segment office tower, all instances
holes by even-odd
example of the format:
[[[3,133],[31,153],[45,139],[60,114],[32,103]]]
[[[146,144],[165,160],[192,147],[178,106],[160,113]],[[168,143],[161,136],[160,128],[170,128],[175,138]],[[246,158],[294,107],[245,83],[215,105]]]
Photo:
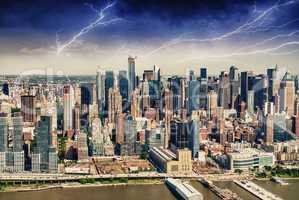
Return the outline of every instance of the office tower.
[[[148,85],[150,100],[150,106],[154,108],[159,108],[161,96],[160,90],[161,92],[160,83],[160,82],[156,80],[150,80],[149,82],[148,80]],[[161,109],[162,111],[162,108]]]
[[[254,108],[257,108],[262,109],[264,104],[264,102],[268,101],[268,80],[266,76],[262,74],[262,75],[255,76],[253,80],[253,86],[252,90],[254,91]]]
[[[141,86],[142,90],[142,111],[143,113],[151,107],[150,102],[149,88],[149,84],[148,81],[144,81]]]
[[[41,157],[40,153],[36,150],[33,150],[33,153],[31,155],[31,171],[35,173],[40,173],[41,171]]]
[[[116,143],[121,145],[122,144],[124,143],[125,139],[124,133],[125,131],[125,116],[127,116],[123,113],[118,113],[117,117],[116,126]]]
[[[139,93],[140,91],[136,89],[136,90],[132,92],[131,97],[131,114],[134,119],[136,119],[136,118],[141,116],[141,110],[140,112],[141,106],[141,99],[139,95]]]
[[[194,70],[188,69],[187,72],[188,81],[191,81],[196,80],[195,74]]]
[[[143,81],[147,81],[154,80],[154,71],[152,70],[144,70],[143,75]]]
[[[264,109],[264,113],[265,115],[269,114],[273,116],[274,114],[274,106],[273,102],[265,102]]]
[[[119,89],[115,89],[111,88],[109,89],[108,104],[108,122],[111,123],[115,123],[117,119],[116,117],[118,113],[122,113],[122,96],[120,94]]]
[[[5,152],[7,151],[8,143],[8,121],[7,114],[1,113],[0,116],[0,152]]]
[[[199,105],[200,109],[207,109],[207,100],[208,86],[207,77],[208,79],[207,74],[207,69],[205,68],[201,68],[200,71],[200,94]]]
[[[6,167],[6,154],[8,143],[8,119],[6,114],[2,114],[1,112],[0,117],[0,173],[4,171]]]
[[[119,85],[120,93],[122,97],[124,104],[125,104],[128,99],[128,78],[127,71],[119,71]]]
[[[96,100],[96,88],[94,84],[92,83],[81,83],[80,88],[81,86],[81,104],[84,105],[91,105],[95,104]]]
[[[80,132],[78,135],[77,142],[77,157],[79,161],[87,161],[89,159],[88,154],[87,138],[87,134],[85,133]]]
[[[239,75],[238,68],[234,66],[231,66],[229,72],[229,77],[231,81],[235,81],[239,80]]]
[[[193,80],[189,82],[188,87],[188,113],[190,114],[193,112],[191,111],[198,110],[200,107],[199,108],[200,91],[200,82],[196,80]]]
[[[58,158],[57,149],[54,147],[51,146],[50,145],[48,153],[49,151],[48,159],[49,157],[48,166],[48,173],[52,173],[53,174],[57,173],[58,169]]]
[[[270,144],[273,143],[274,131],[274,129],[273,116],[269,114],[267,114],[265,118],[264,129],[265,136],[264,141],[266,144]]]
[[[40,154],[40,170],[43,172],[48,172],[49,168],[49,148],[52,143],[52,135],[51,128],[52,120],[50,116],[41,116],[41,120],[38,123],[36,139],[37,148],[35,153],[38,154]]]
[[[173,98],[173,110],[174,112],[178,112],[182,107],[182,97],[183,93],[182,88],[182,78],[175,76],[169,79],[170,87],[171,92],[172,90]]]
[[[9,96],[9,84],[6,82],[5,82],[2,87],[2,90],[3,94]]]
[[[64,131],[66,132],[73,129],[73,113],[74,101],[73,103],[74,97],[74,93],[73,88],[71,85],[68,85],[64,86],[64,96],[63,100],[64,108],[64,122],[63,120],[64,127]]]
[[[187,122],[180,119],[175,119],[171,121],[171,132],[170,139],[171,147],[169,148],[176,149],[183,149],[188,147],[188,130],[187,128],[188,124]]]
[[[225,109],[229,109],[230,107],[230,84],[229,77],[227,73],[228,72],[222,72],[221,76],[220,77],[219,90],[218,101],[218,105],[224,108]]]
[[[129,96],[131,95],[132,91],[134,91],[136,87],[136,82],[135,65],[135,58],[134,58],[130,56],[128,59],[128,92]]]
[[[74,110],[73,114],[74,112],[73,120],[74,118],[73,122],[74,120],[74,124],[73,126],[75,131],[78,132],[80,131],[80,120],[81,122],[80,115],[80,105],[77,101],[75,104]]]
[[[13,130],[13,151],[15,152],[19,152],[23,151],[23,120],[21,115],[19,114],[21,113],[17,113],[17,115],[13,117],[12,116]]]
[[[105,111],[108,111],[108,99],[109,89],[114,87],[114,72],[112,71],[106,71],[105,78]]]
[[[201,68],[200,71],[200,80],[207,80],[208,76],[207,78],[207,68]]]
[[[97,118],[93,119],[91,124],[92,142],[92,154],[97,156],[101,156],[104,155],[104,140],[102,128],[102,123],[100,118]]]
[[[216,116],[217,112],[217,102],[218,96],[216,92],[212,90],[212,91],[209,92],[207,96],[207,103],[208,101],[207,106],[208,104],[207,109],[207,113],[209,118],[211,118],[215,116]]]
[[[231,67],[230,68],[229,74],[230,84],[230,108],[232,109],[236,109],[238,105],[237,98],[238,100],[239,91],[240,87],[239,76],[238,68],[237,68],[233,66]]]
[[[253,77],[254,77],[252,72],[241,72],[241,101],[244,101],[246,104],[247,102],[248,97],[247,99],[248,90],[252,90],[253,86]]]
[[[289,72],[287,72],[284,76],[281,82],[280,91],[280,111],[284,111],[290,116],[294,115],[295,96],[295,89],[294,82],[293,78]]]
[[[160,68],[155,65],[154,66],[154,80],[157,80],[159,83],[161,81]]]
[[[282,78],[278,77],[279,69],[277,65],[275,68],[273,68],[267,69],[268,87],[269,87],[268,92],[268,100],[272,102],[274,102],[274,98],[278,93],[280,87],[280,83],[281,79]]]
[[[137,130],[136,128],[137,124],[135,120],[134,120],[132,116],[128,115],[125,120],[125,144],[123,149],[122,147],[122,155],[134,155],[136,152],[137,148],[137,142],[136,144],[137,138]]]
[[[105,102],[105,75],[103,71],[99,70],[98,69],[96,79],[96,83],[97,99],[99,108],[99,112],[102,112],[104,110]]]
[[[189,143],[189,148],[192,152],[192,157],[193,159],[198,157],[199,147],[199,142],[200,144],[199,137],[199,119],[195,118],[190,121],[189,124],[190,138]]]
[[[24,162],[23,139],[23,120],[21,114],[22,113],[16,113],[14,117],[12,118],[13,128],[13,160],[14,172],[23,172],[24,170]]]
[[[36,122],[36,109],[35,96],[27,95],[25,96],[21,96],[21,110],[24,122],[29,122],[33,123]]]
[[[249,90],[247,96],[247,109],[250,114],[253,114],[254,113],[255,103],[255,95],[253,90]]]

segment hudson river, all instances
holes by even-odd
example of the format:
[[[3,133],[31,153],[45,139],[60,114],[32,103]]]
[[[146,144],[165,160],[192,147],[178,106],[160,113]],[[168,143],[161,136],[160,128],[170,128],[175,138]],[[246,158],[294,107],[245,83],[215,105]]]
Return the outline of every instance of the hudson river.
[[[2,193],[0,193],[0,200],[116,200],[114,199],[121,200],[175,200],[174,196],[170,193],[166,186],[162,185],[143,185],[135,186],[131,185],[129,186],[99,187],[93,188],[85,188],[63,189],[57,189],[45,191],[31,192]],[[286,200],[298,200],[299,188],[299,180],[286,180],[291,184],[287,186],[281,186],[277,184],[273,183],[269,181],[261,181],[255,182],[260,185],[281,197]],[[244,200],[256,200],[258,199],[231,182],[221,182],[219,183],[215,183],[219,186],[228,188],[232,190],[238,194]],[[190,183],[203,194],[205,200],[219,200],[219,198],[217,197],[207,189],[198,182],[194,181]]]

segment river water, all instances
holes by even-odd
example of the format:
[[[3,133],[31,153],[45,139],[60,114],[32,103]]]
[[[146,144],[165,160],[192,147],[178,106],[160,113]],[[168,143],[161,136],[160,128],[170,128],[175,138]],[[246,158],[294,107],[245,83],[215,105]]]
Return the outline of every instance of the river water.
[[[135,186],[132,185],[128,186],[119,186],[88,188],[57,189],[45,191],[31,192],[2,193],[0,193],[0,200],[175,200],[175,198],[165,185],[141,185]],[[299,200],[299,180],[287,180],[291,184],[287,186],[281,186],[272,182],[268,181],[257,181],[256,183],[281,197],[286,200]],[[228,188],[240,195],[239,196],[245,200],[257,200],[257,198],[253,196],[246,191],[236,185],[232,182],[218,182],[217,185],[223,188]],[[216,196],[198,182],[195,181],[190,183],[199,191],[203,194],[205,200],[220,200]]]

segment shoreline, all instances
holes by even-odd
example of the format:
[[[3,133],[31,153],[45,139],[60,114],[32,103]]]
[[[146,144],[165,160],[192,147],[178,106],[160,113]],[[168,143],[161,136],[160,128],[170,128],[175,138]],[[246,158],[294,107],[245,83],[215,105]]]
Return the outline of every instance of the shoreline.
[[[1,190],[0,193],[5,193],[24,192],[34,192],[50,190],[64,189],[81,188],[87,188],[106,187],[126,186],[151,185],[159,185],[164,184],[164,181],[156,181],[148,182],[144,181],[146,182],[138,182],[118,183],[106,183],[108,184],[102,183],[83,184],[77,183],[73,183],[54,185],[40,185],[42,186],[36,188],[32,187],[24,188],[24,185],[21,189],[21,187],[9,187],[5,188],[2,192]]]

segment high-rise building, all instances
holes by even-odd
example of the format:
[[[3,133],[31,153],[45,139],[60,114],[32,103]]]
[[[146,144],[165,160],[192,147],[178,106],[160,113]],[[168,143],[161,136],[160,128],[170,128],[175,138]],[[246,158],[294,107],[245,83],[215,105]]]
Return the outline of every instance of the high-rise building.
[[[74,91],[72,86],[70,85],[66,85],[68,86],[64,86],[64,96],[63,100],[64,108],[64,122],[63,120],[64,127],[64,131],[66,132],[73,129],[73,116],[74,98]]]
[[[12,118],[13,126],[13,151],[16,152],[22,152],[23,150],[23,119],[21,115],[17,115]]]
[[[7,151],[8,143],[8,119],[6,114],[1,114],[0,117],[0,152],[5,152]]]
[[[121,154],[124,155],[132,155],[136,154],[137,148],[137,124],[135,120],[134,120],[132,116],[128,115],[125,120],[125,144],[123,145],[122,146]]]
[[[117,119],[117,115],[118,113],[122,113],[122,97],[118,88],[116,89],[111,88],[109,89],[108,104],[108,119],[109,123],[115,123]]]
[[[264,128],[265,136],[264,140],[266,144],[270,144],[273,143],[274,133],[274,129],[273,116],[269,114],[267,114],[265,118]]]
[[[80,133],[78,134],[77,149],[77,153],[78,153],[77,157],[79,161],[85,161],[89,159],[88,157],[88,153],[87,138],[87,134],[85,133]]]
[[[48,154],[48,173],[52,173],[53,174],[57,173],[58,169],[58,158],[57,149],[54,147],[50,146],[48,152],[49,156]]]
[[[0,173],[5,171],[6,166],[6,154],[8,143],[8,119],[6,114],[1,114],[0,117]]]
[[[120,93],[122,97],[123,101],[127,101],[128,99],[128,78],[127,71],[119,71],[119,85]]]
[[[92,105],[96,103],[97,96],[96,94],[97,92],[95,84],[91,83],[81,83],[80,88],[81,86],[81,104],[84,105]]]
[[[193,119],[193,120],[189,122],[190,139],[189,142],[189,148],[192,152],[192,158],[194,158],[198,157],[199,147],[199,120],[197,119]]]
[[[174,149],[183,149],[188,147],[188,123],[185,121],[179,119],[175,119],[171,121],[171,133],[170,138],[171,148]]]
[[[105,75],[103,71],[99,70],[97,72],[96,81],[96,85],[97,97],[99,112],[102,112],[104,110],[105,102]]]
[[[189,82],[188,89],[188,113],[191,114],[192,112],[192,111],[200,109],[199,101],[200,99],[200,82],[196,80],[193,80]]]
[[[252,72],[247,72],[248,71],[244,72],[241,72],[241,101],[245,102],[246,104],[247,102],[247,98],[248,100],[247,95],[249,90],[252,90],[253,86],[253,77],[254,77]]]
[[[209,92],[207,96],[207,103],[208,101],[207,106],[208,104],[207,109],[207,113],[209,118],[213,118],[211,117],[216,116],[217,112],[217,102],[218,96],[216,92],[212,90],[212,91]]]
[[[281,82],[280,93],[280,110],[283,111],[284,111],[290,116],[294,115],[295,99],[295,87],[293,78],[289,72],[287,72],[284,76]]]
[[[128,59],[128,94],[131,95],[132,91],[135,90],[136,85],[136,81],[135,66],[135,58],[134,58],[130,56]]]
[[[27,95],[25,96],[21,96],[21,108],[23,119],[24,122],[28,122],[35,123],[36,121],[36,109],[35,96]]]
[[[41,116],[41,120],[38,122],[37,133],[37,137],[36,141],[37,145],[36,154],[40,154],[40,170],[43,172],[48,172],[49,170],[49,149],[52,143],[52,135],[51,128],[52,120],[50,116]]]
[[[227,72],[223,72],[220,77],[219,91],[218,98],[218,105],[224,108],[225,109],[229,109],[230,107],[230,84],[229,77]]]
[[[254,102],[255,98],[254,92],[253,90],[249,90],[247,96],[247,109],[250,114],[253,114],[254,112],[255,105],[254,107],[255,100]]]
[[[22,113],[15,113],[15,115],[12,119],[13,125],[13,168],[14,172],[23,172],[24,170],[24,158],[23,143],[24,145],[23,138],[23,120],[21,114]]]
[[[79,132],[80,130],[80,120],[81,122],[80,113],[80,105],[77,101],[75,104],[74,110],[73,114],[74,113],[73,119],[74,123],[73,127],[76,132]]]
[[[207,68],[201,68],[200,71],[200,80],[207,80],[208,76],[207,78]]]
[[[2,90],[3,94],[9,96],[9,84],[6,82],[5,82],[2,87]]]

